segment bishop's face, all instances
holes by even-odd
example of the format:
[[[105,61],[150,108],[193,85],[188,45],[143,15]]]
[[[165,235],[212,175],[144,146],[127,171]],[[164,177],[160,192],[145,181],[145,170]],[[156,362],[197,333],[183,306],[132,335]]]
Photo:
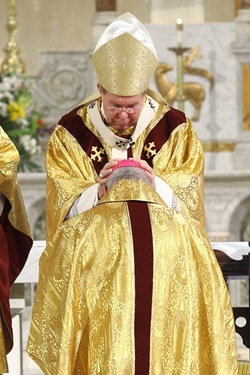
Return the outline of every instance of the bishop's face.
[[[145,95],[145,93],[134,96],[127,96],[129,97],[119,96],[115,95],[103,90],[100,84],[98,84],[98,87],[103,105],[103,108],[107,123],[114,129],[120,132],[123,132],[131,126],[135,126],[137,122],[141,112],[143,106]]]

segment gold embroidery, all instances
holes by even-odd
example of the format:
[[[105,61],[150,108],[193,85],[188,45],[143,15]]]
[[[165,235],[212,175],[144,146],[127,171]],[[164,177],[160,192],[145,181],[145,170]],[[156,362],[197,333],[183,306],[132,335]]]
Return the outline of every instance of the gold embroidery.
[[[3,332],[1,320],[0,321],[0,372],[2,373],[8,372],[8,366],[6,356],[6,350],[4,340],[4,334]]]
[[[98,147],[94,146],[92,146],[91,151],[95,154],[91,154],[91,160],[94,160],[98,162],[102,162],[103,158],[103,157],[100,156],[103,154],[104,154],[104,149],[102,148],[101,147],[99,151],[98,152]]]
[[[108,125],[109,129],[115,134],[121,137],[124,136],[131,135],[133,134],[135,129],[135,125],[132,125],[127,129],[121,132],[117,130],[112,128],[112,127]]]
[[[174,374],[178,368],[178,375],[237,375],[237,357],[234,326],[229,294],[220,269],[202,226],[197,221],[187,218],[166,206],[155,191],[140,181],[137,188],[131,181],[120,181],[96,207],[65,221],[47,246],[40,259],[40,273],[33,312],[27,351],[46,374],[80,375],[84,374],[127,375],[134,374],[135,354],[134,345],[135,294],[134,248],[131,223],[126,200],[142,200],[148,205],[153,237],[154,270],[152,281],[154,288],[152,300],[150,363],[150,375]]]
[[[146,157],[149,159],[151,156],[156,155],[155,143],[153,142],[149,142],[149,144],[144,146],[144,149],[146,153]]]
[[[24,206],[23,199],[19,184],[17,180],[16,172],[19,161],[19,155],[16,148],[12,142],[4,131],[0,125],[0,164],[1,168],[0,179],[0,189],[1,191],[9,201],[12,207],[9,216],[10,221],[15,228],[31,237],[32,237],[28,220],[27,214]]]
[[[150,79],[157,65],[157,60],[154,54],[151,50],[138,40],[128,33],[124,33],[109,41],[96,50],[92,57],[92,61],[98,77],[99,81],[106,90],[120,96],[132,96],[140,94],[148,88]]]

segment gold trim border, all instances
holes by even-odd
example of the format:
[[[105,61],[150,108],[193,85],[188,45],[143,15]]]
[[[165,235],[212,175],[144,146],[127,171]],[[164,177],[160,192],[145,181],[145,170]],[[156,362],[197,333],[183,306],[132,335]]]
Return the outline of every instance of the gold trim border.
[[[204,152],[234,152],[236,147],[236,143],[234,142],[202,142],[202,144]]]

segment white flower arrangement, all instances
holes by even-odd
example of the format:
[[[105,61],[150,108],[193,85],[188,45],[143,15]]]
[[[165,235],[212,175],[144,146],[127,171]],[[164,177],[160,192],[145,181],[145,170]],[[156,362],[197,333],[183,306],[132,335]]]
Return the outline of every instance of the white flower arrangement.
[[[32,96],[28,86],[26,83],[24,78],[13,73],[7,73],[0,76],[0,124],[15,145],[20,155],[19,171],[38,171],[42,168],[32,160],[32,156],[39,154],[42,150],[39,142],[38,131],[43,129],[46,126],[42,120],[41,113],[30,109],[32,102]]]

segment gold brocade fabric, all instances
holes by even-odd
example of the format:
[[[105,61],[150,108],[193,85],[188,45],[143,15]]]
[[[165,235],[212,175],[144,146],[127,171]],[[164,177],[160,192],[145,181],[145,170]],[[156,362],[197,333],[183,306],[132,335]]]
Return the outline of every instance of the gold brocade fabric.
[[[117,131],[117,130],[110,127],[109,128],[113,133],[117,135],[122,137],[123,136],[127,136],[132,135],[135,129],[135,126],[132,126],[130,127],[124,131],[122,132]]]
[[[171,186],[179,200],[181,206],[182,212],[200,222],[204,222],[204,205],[203,201],[204,195],[204,157],[202,147],[189,119],[187,119],[187,123],[180,126],[173,132],[169,140],[155,157],[153,163],[155,174],[160,177]]]
[[[10,203],[11,207],[8,217],[12,227],[32,238],[27,216],[20,188],[17,179],[17,168],[19,160],[19,155],[17,150],[12,142],[0,126],[0,192],[7,198]],[[3,304],[2,300],[3,296],[1,294],[0,303],[0,372],[6,372],[7,370],[6,355],[11,349],[13,345],[13,339],[11,329],[6,322],[3,309]],[[4,274],[1,274],[0,276],[5,283],[7,276],[13,273],[13,267],[14,269],[14,274],[18,269],[18,257],[13,261],[10,254],[10,261],[14,262],[9,264],[6,260],[6,255],[4,252],[1,254],[3,244],[0,242],[0,253],[1,271],[5,267]],[[23,255],[20,253],[20,265],[23,261]],[[13,235],[9,231],[9,235]]]
[[[27,350],[29,354],[41,368],[45,375],[134,375],[135,359],[134,336],[135,291],[134,276],[134,256],[132,230],[126,201],[139,200],[148,204],[153,237],[153,286],[150,351],[150,375],[237,375],[237,360],[234,321],[228,292],[221,271],[202,225],[194,220],[168,208],[153,189],[144,183],[129,180],[119,182],[96,207],[65,222],[59,228],[53,240],[49,241],[40,261],[39,283],[36,293]]]
[[[6,352],[4,340],[2,325],[1,320],[0,318],[0,374],[8,372],[8,366],[6,356]]]
[[[17,181],[17,169],[19,161],[19,155],[17,150],[13,143],[6,134],[0,126],[0,190],[5,196],[9,201],[12,207],[9,215],[9,219],[13,227],[26,234],[32,238],[30,228],[19,185]]]
[[[98,182],[98,176],[93,167],[91,159],[89,158],[75,139],[66,129],[59,125],[58,125],[55,130],[50,139],[46,155],[47,187],[47,202],[49,202],[46,207],[46,229],[47,240],[49,240],[55,233],[58,227],[63,221],[67,213],[79,195],[90,186]]]
[[[238,364],[238,375],[250,375],[250,362],[243,361],[239,361]]]
[[[61,125],[57,125],[50,139],[46,158],[47,180],[47,202],[49,202],[46,209],[47,231],[47,239],[54,235],[58,227],[63,221],[67,213],[79,195],[90,186],[98,182],[99,177],[94,169],[92,161],[84,151],[73,136]],[[171,186],[179,199],[179,203],[184,213],[203,223],[204,221],[203,190],[203,153],[202,146],[193,129],[191,122],[188,119],[187,122],[177,127],[168,140],[154,157],[153,162],[153,166],[156,176],[160,177]],[[149,133],[158,123],[161,118],[168,109],[167,105],[161,104],[154,118],[146,129],[141,133],[132,149],[133,156],[140,158],[145,146],[145,141]],[[101,142],[110,160],[111,157],[111,148],[102,138],[91,121],[87,113],[86,105],[83,106],[79,113],[82,118],[84,123]],[[97,95],[92,97],[96,99]]]
[[[113,94],[121,96],[132,96],[140,94],[148,88],[150,80],[157,66],[157,60],[153,52],[134,37],[128,33],[124,33],[106,43],[97,50],[92,57],[92,61],[98,77],[98,80],[107,91]]]

